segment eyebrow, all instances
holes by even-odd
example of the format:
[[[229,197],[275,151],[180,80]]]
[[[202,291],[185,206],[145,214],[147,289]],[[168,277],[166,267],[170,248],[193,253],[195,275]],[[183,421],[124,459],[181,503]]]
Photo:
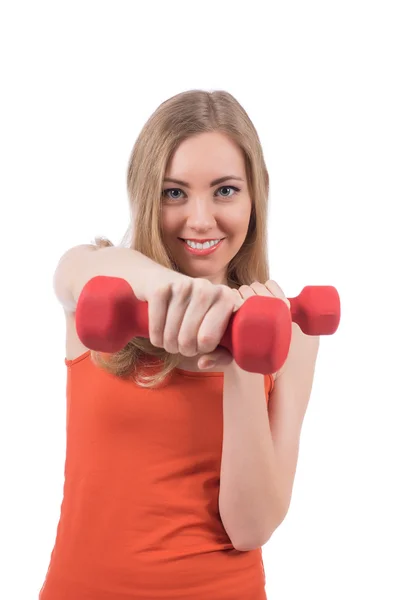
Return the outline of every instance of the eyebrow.
[[[232,180],[245,181],[241,178],[236,176],[232,176],[228,175],[230,176],[224,176],[212,181],[209,186],[212,187],[228,180]],[[176,179],[167,177],[168,178],[164,178],[164,182],[170,182],[175,183],[181,185],[190,189],[190,185],[188,183],[181,180]]]

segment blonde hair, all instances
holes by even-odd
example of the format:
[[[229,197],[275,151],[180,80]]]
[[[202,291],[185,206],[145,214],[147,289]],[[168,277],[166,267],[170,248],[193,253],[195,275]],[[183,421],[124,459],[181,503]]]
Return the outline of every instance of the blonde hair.
[[[258,134],[248,115],[236,99],[226,91],[213,91],[191,90],[179,94],[162,103],[149,118],[139,135],[130,156],[127,172],[127,185],[130,205],[131,223],[125,235],[123,244],[140,252],[159,264],[172,269],[178,270],[163,244],[161,226],[161,203],[164,177],[170,158],[181,142],[192,136],[207,132],[220,132],[225,134],[241,148],[245,161],[247,181],[252,202],[252,209],[247,236],[241,248],[228,266],[228,286],[237,287],[257,281],[264,282],[269,279],[267,240],[267,230],[269,179]],[[179,357],[152,345],[148,339],[134,338],[119,352],[106,356],[91,350],[92,359],[98,366],[117,376],[131,378],[142,387],[156,387],[163,383],[178,365]],[[107,238],[96,238],[95,243],[99,248],[113,245]]]

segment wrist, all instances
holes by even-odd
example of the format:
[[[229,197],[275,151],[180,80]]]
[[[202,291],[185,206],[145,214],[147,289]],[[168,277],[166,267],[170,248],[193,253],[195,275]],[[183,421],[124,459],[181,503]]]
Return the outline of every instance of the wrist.
[[[140,300],[148,302],[154,291],[160,288],[165,287],[187,276],[162,265],[143,255],[143,261],[141,264],[140,281],[141,279],[140,294]]]

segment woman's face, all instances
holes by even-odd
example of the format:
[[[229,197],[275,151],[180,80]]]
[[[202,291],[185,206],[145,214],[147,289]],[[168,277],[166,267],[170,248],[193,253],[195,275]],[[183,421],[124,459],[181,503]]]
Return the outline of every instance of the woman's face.
[[[244,157],[240,148],[228,137],[218,132],[198,134],[182,142],[175,152],[170,161],[165,174],[162,198],[162,224],[163,240],[180,271],[188,276],[204,278],[216,284],[226,284],[227,267],[232,258],[237,254],[247,235],[252,205],[247,183]]]

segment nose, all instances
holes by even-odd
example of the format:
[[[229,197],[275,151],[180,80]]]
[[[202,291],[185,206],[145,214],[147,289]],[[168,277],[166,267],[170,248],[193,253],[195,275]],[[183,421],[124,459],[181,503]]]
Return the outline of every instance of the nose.
[[[187,217],[187,226],[194,231],[201,233],[207,232],[211,229],[215,228],[216,222],[212,204],[206,200],[200,199],[196,199],[191,202],[188,216]]]

